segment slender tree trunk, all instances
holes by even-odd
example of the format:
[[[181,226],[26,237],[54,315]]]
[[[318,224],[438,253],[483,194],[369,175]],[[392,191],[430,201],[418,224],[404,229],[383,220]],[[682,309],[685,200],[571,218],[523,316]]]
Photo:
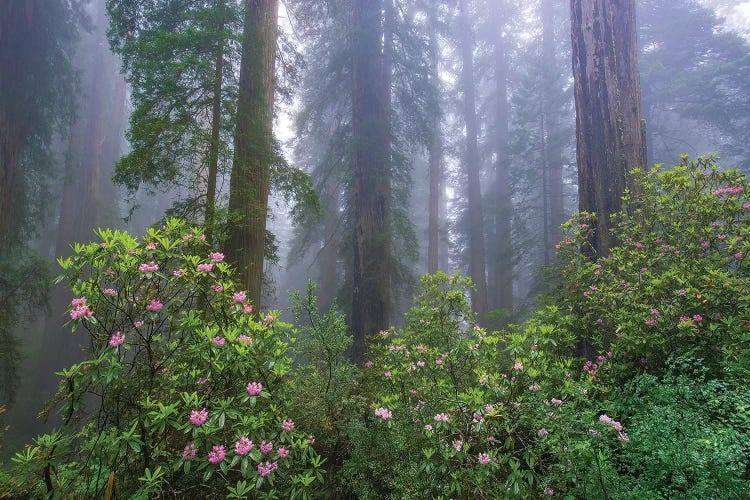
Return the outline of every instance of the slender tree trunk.
[[[439,104],[432,117],[431,129],[432,135],[429,151],[428,170],[429,179],[428,224],[428,263],[427,267],[428,273],[435,273],[439,268],[439,248],[440,224],[439,209],[442,198],[442,167],[441,163],[442,157],[441,116]],[[436,93],[439,93],[440,84],[439,79],[439,48],[438,39],[435,27],[434,12],[429,20],[430,74]]]
[[[597,255],[604,256],[615,242],[610,232],[610,215],[621,208],[621,198],[628,184],[628,170],[637,167],[646,167],[646,144],[641,112],[640,86],[637,59],[635,12],[635,0],[571,0],[571,22],[574,86],[576,110],[577,152],[580,209],[597,213],[598,217],[593,242]]]
[[[220,37],[215,51],[214,70],[215,77],[214,81],[212,101],[211,141],[209,145],[208,164],[208,170],[206,192],[205,220],[207,240],[211,243],[213,239],[213,229],[215,209],[216,190],[220,141],[223,74],[224,46],[224,40]],[[217,27],[219,33],[224,31],[224,12],[225,0],[220,0],[219,5],[221,9],[221,19]]]
[[[513,211],[511,198],[510,163],[508,148],[509,125],[507,71],[507,51],[502,28],[498,26],[495,44],[495,80],[497,97],[496,120],[496,127],[497,155],[495,167],[495,186],[496,208],[494,233],[495,237],[495,252],[493,256],[493,308],[500,308],[512,313],[513,309],[513,285],[512,242],[511,227]]]
[[[353,54],[353,111],[352,124],[354,156],[353,173],[354,188],[353,199],[354,218],[351,327],[354,339],[352,354],[353,360],[360,360],[364,354],[366,337],[388,326],[391,297],[391,180],[389,160],[388,134],[389,96],[385,95],[382,42],[383,31],[381,24],[382,0],[352,0],[353,28],[352,34]]]
[[[338,262],[339,240],[337,231],[339,219],[338,190],[336,182],[329,180],[325,185],[321,196],[325,215],[324,230],[323,228],[324,238],[319,256],[320,270],[318,293],[320,308],[326,312],[330,307],[336,294],[338,279]]]
[[[278,0],[246,0],[239,85],[234,156],[230,184],[229,212],[240,218],[233,226],[225,249],[229,259],[237,265],[241,281],[248,290],[248,297],[256,307],[260,307],[262,290],[264,253],[271,163],[273,158],[272,143],[272,129],[275,81],[275,57],[277,34]]]
[[[487,311],[487,291],[485,269],[485,245],[480,180],[481,165],[477,139],[478,130],[475,99],[475,86],[473,70],[473,51],[474,47],[467,10],[466,0],[460,0],[460,48],[462,63],[461,83],[463,94],[464,115],[466,127],[466,165],[468,189],[468,218],[470,274],[475,283],[476,289],[472,291],[472,306],[481,319]]]
[[[549,234],[549,243],[545,249],[545,257],[550,253],[554,255],[554,244],[558,243],[562,236],[560,226],[565,219],[563,181],[563,165],[561,143],[558,138],[560,125],[556,115],[553,111],[551,85],[555,85],[558,81],[555,47],[556,41],[554,26],[555,21],[554,12],[555,4],[560,0],[542,0],[542,55],[544,71],[542,85],[543,93],[542,100],[546,154],[546,171],[548,175],[548,200],[550,229]]]

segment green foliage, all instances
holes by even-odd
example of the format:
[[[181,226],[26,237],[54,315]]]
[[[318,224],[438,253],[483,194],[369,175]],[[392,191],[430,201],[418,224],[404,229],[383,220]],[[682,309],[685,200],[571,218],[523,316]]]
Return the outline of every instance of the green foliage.
[[[321,461],[289,418],[288,382],[292,361],[287,352],[294,340],[289,326],[276,320],[278,313],[258,315],[234,283],[232,268],[206,243],[201,231],[172,218],[160,229],[150,229],[141,243],[123,231],[99,230],[100,242],[75,246],[75,255],[59,262],[76,297],[71,305],[71,327],[88,335],[87,359],[60,372],[62,379],[53,405],[60,408],[64,424],[60,429],[41,437],[14,458],[19,476],[3,488],[17,493],[21,491],[92,498],[106,496],[105,491],[137,498],[156,496],[209,497],[306,498],[321,479]]]

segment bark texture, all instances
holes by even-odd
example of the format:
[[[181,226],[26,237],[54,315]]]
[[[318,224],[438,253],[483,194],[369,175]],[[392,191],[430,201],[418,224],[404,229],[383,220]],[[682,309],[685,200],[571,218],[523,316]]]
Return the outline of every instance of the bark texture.
[[[428,273],[436,273],[439,268],[439,262],[440,212],[439,208],[442,200],[442,167],[441,163],[442,157],[441,116],[439,107],[432,117],[431,129],[432,135],[429,151],[428,165],[429,187],[428,214],[428,250],[427,269]],[[439,89],[439,46],[434,19],[429,19],[430,75],[436,89]]]
[[[272,142],[272,129],[275,83],[275,57],[277,37],[278,0],[245,0],[245,7],[234,154],[230,184],[229,212],[239,219],[233,224],[229,240],[224,248],[229,260],[237,265],[240,280],[247,289],[250,301],[258,308],[261,304],[264,264],[264,254],[271,164],[273,159]]]
[[[478,128],[476,112],[476,104],[473,59],[473,50],[474,46],[466,0],[460,0],[460,18],[459,22],[460,36],[460,51],[462,64],[461,79],[461,85],[463,96],[464,116],[466,128],[466,152],[465,163],[467,176],[468,206],[467,218],[469,241],[469,260],[470,274],[476,288],[472,292],[472,307],[481,319],[487,311],[487,294],[485,256],[485,240],[483,226],[483,214],[480,181],[481,164],[477,140]]]
[[[390,65],[384,64],[382,16],[383,0],[352,0],[353,18],[352,42],[353,106],[352,128],[353,136],[353,227],[352,311],[351,324],[353,339],[352,356],[355,361],[361,360],[366,348],[366,337],[388,327],[391,298],[391,184],[388,126],[390,90],[383,82],[391,76],[385,74]]]
[[[614,243],[610,230],[610,214],[621,209],[621,198],[628,184],[628,171],[636,167],[646,167],[646,144],[641,111],[641,96],[637,57],[635,13],[635,0],[571,0],[571,23],[572,51],[576,113],[577,155],[580,210],[597,212],[598,220],[593,239],[594,247],[598,255],[605,256]]]

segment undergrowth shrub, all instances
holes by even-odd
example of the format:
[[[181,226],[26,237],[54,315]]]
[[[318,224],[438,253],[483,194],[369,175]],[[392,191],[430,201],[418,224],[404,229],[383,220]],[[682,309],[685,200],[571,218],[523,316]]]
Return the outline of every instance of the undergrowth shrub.
[[[170,218],[161,229],[150,229],[141,242],[121,231],[99,230],[100,242],[75,246],[75,255],[59,261],[65,273],[59,279],[67,281],[75,296],[70,308],[71,328],[86,335],[86,360],[64,370],[52,408],[60,408],[64,424],[60,429],[41,437],[14,458],[21,473],[10,487],[16,495],[95,498],[117,497],[308,498],[321,479],[321,459],[308,444],[308,434],[301,431],[289,417],[289,390],[291,327],[276,320],[278,313],[259,314],[235,285],[232,268],[205,241],[200,229],[191,228],[181,221]]]

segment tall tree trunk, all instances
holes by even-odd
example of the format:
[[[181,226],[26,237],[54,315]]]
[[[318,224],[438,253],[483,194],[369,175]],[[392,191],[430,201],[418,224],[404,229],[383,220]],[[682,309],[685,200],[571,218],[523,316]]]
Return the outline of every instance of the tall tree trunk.
[[[466,0],[460,0],[460,49],[462,62],[461,85],[463,93],[464,114],[466,129],[466,166],[468,189],[468,220],[470,273],[476,287],[472,292],[472,306],[481,319],[487,311],[487,291],[485,269],[485,245],[480,180],[480,172],[481,168],[477,137],[478,131],[475,98],[475,86],[473,70],[473,52],[474,46],[466,3]]]
[[[352,354],[354,360],[360,360],[365,353],[365,338],[388,326],[391,296],[391,181],[388,140],[389,95],[385,96],[383,52],[381,40],[383,35],[381,16],[383,0],[353,0],[352,60],[353,68],[353,178],[354,184],[353,203],[354,217],[351,327],[354,339]]]
[[[30,47],[34,46],[26,40],[34,19],[35,2],[31,0],[26,2],[16,1],[0,1],[0,257],[2,257],[10,224],[13,196],[13,190],[18,174],[19,162],[25,127],[25,114],[23,108],[23,98],[29,71],[28,66],[33,59]]]
[[[229,259],[237,265],[241,281],[248,290],[248,297],[256,307],[260,307],[262,293],[264,253],[271,163],[273,158],[272,133],[275,80],[275,57],[277,34],[278,0],[246,0],[239,84],[234,155],[230,184],[229,212],[240,218],[232,227],[230,237],[225,249]]]
[[[542,0],[542,57],[544,69],[542,87],[543,92],[542,100],[546,154],[546,171],[548,175],[548,200],[550,229],[549,234],[550,245],[545,248],[545,257],[550,251],[554,256],[554,249],[549,247],[559,242],[562,236],[560,226],[565,219],[563,183],[563,171],[562,146],[557,136],[560,126],[558,118],[553,111],[552,94],[551,86],[559,82],[557,71],[556,54],[555,48],[556,42],[554,24],[555,20],[554,9],[557,0]]]
[[[339,219],[338,188],[336,182],[329,179],[324,186],[321,196],[325,217],[322,246],[319,256],[319,268],[320,272],[318,294],[321,310],[327,311],[330,307],[336,294],[338,279],[337,267],[339,246],[338,229]]]
[[[224,41],[220,36],[215,50],[214,65],[214,81],[212,101],[211,141],[209,145],[208,160],[208,170],[206,192],[205,220],[207,240],[213,242],[213,229],[215,209],[216,190],[220,141],[223,75]],[[220,33],[224,31],[225,0],[219,0],[219,6],[221,10],[219,22],[217,28]]]
[[[637,167],[646,167],[646,143],[641,113],[640,84],[638,71],[635,14],[635,0],[571,0],[571,25],[575,100],[576,104],[577,155],[580,210],[596,212],[598,216],[593,242],[597,255],[604,256],[615,242],[610,232],[610,215],[621,208],[621,198],[628,184],[628,170]]]
[[[428,169],[429,183],[428,220],[428,250],[427,269],[428,273],[435,273],[439,268],[440,204],[442,200],[442,167],[441,163],[442,157],[441,119],[440,104],[435,111],[432,117],[431,130],[432,136],[429,151]],[[439,77],[439,46],[434,17],[434,11],[430,13],[429,26],[430,76],[437,95],[439,93],[440,86]]]
[[[497,29],[494,49],[495,53],[495,79],[497,99],[496,110],[496,139],[497,155],[495,167],[495,187],[496,208],[494,234],[495,238],[495,251],[493,256],[492,307],[505,309],[512,314],[513,308],[513,276],[511,222],[513,213],[510,180],[510,163],[508,151],[509,121],[508,113],[507,52],[501,24]]]

